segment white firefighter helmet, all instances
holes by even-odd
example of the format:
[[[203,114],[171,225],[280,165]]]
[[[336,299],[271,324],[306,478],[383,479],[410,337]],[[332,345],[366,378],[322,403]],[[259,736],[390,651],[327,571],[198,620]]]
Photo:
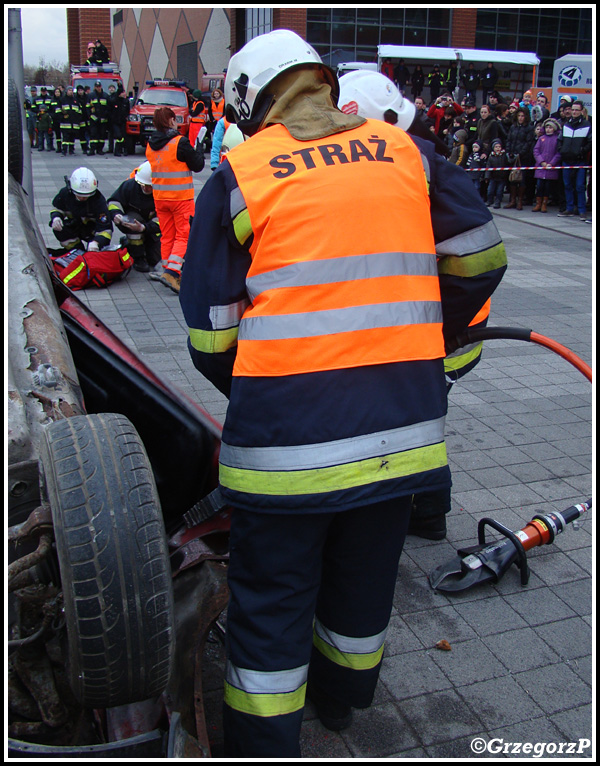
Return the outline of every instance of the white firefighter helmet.
[[[407,100],[391,80],[383,74],[365,70],[357,70],[344,75],[340,79],[340,94],[338,100],[338,108],[345,113],[356,114],[363,117],[381,120],[395,125],[403,130],[407,131],[413,122],[416,111],[414,104]]]
[[[338,83],[336,75],[328,66],[324,65],[316,50],[298,35],[288,29],[278,29],[252,39],[237,53],[231,59],[228,65],[224,89],[226,106],[225,115],[230,122],[237,123],[240,129],[247,135],[253,135],[258,129],[272,102],[268,99],[260,98],[268,85],[281,73],[295,67],[310,65],[317,65],[322,68],[332,89],[332,94],[335,100],[338,92]]]
[[[150,162],[146,161],[136,169],[135,180],[141,185],[152,185],[152,171]]]
[[[76,195],[85,197],[90,196],[98,189],[98,182],[96,177],[92,171],[85,167],[80,167],[73,171],[70,177],[69,183],[71,189]]]

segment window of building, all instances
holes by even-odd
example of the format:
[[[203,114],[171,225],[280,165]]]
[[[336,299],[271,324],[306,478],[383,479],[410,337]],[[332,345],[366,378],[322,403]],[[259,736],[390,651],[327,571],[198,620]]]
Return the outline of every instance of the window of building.
[[[117,26],[117,25],[122,23],[123,21],[123,10],[119,10],[113,14],[113,26]]]
[[[246,15],[246,42],[258,36],[272,31],[273,27],[272,14],[272,8],[248,8],[245,13]]]
[[[538,71],[538,84],[542,87],[549,86],[551,82],[554,60],[568,53],[591,54],[591,42],[592,20],[591,8],[533,8],[525,5],[523,9],[501,10],[478,9],[475,48],[495,50],[514,50],[536,53],[541,61]]]

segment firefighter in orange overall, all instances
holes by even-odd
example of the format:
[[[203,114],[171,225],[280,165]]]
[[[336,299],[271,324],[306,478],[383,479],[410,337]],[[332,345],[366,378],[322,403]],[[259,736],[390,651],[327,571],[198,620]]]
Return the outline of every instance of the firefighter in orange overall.
[[[153,121],[156,132],[151,135],[146,148],[146,156],[151,165],[152,177],[153,195],[161,231],[161,260],[163,268],[163,273],[152,272],[149,276],[161,282],[175,292],[179,292],[181,276],[190,228],[190,218],[194,213],[194,190],[192,172],[200,172],[204,166],[204,155],[191,146],[187,137],[183,136],[178,132],[175,113],[168,107],[160,107],[154,112]]]
[[[277,30],[249,41],[229,62],[225,85],[226,115],[250,138],[228,153],[198,195],[179,298],[189,331],[189,349],[195,366],[230,398],[220,448],[220,489],[232,509],[224,717],[225,756],[231,758],[300,758],[299,737],[306,695],[312,700],[322,724],[337,731],[351,725],[352,707],[368,708],[375,692],[392,605],[399,560],[410,517],[412,494],[451,486],[443,433],[447,403],[444,371],[445,341],[464,331],[502,279],[506,266],[506,253],[491,216],[464,171],[435,153],[435,145],[382,122],[344,113],[337,108],[338,79],[311,46],[290,30]]]

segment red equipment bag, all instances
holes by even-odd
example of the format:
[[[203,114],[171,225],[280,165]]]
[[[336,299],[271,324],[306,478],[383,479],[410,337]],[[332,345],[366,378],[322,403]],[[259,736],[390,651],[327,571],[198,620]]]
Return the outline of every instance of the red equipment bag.
[[[125,246],[117,249],[97,251],[84,251],[79,248],[60,255],[49,253],[52,263],[57,274],[63,283],[75,291],[88,288],[93,285],[97,287],[106,287],[112,283],[121,279],[128,274],[134,262]]]

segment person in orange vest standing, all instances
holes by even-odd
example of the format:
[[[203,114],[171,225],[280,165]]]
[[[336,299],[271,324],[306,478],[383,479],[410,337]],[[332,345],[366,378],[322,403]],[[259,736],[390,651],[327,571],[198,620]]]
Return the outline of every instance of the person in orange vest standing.
[[[211,95],[211,101],[209,109],[210,113],[210,119],[209,130],[212,135],[219,120],[224,116],[225,102],[223,93],[219,88],[215,88]]]
[[[194,90],[192,94],[192,103],[190,107],[190,127],[188,137],[191,145],[195,148],[200,133],[204,127],[204,131],[200,138],[200,144],[202,144],[206,133],[206,127],[209,116],[208,110],[202,98],[202,94],[200,90]]]
[[[352,724],[352,708],[370,707],[377,684],[413,494],[451,486],[444,436],[447,396],[444,369],[446,343],[465,330],[500,282],[506,268],[506,251],[493,219],[466,173],[435,152],[435,144],[384,122],[337,109],[339,80],[314,49],[291,30],[277,30],[254,38],[230,59],[225,84],[226,116],[249,138],[227,154],[198,195],[179,298],[189,332],[188,347],[195,367],[229,398],[219,457],[219,488],[231,511],[227,653],[223,715],[224,749],[226,758],[298,758],[305,697],[310,698],[323,725],[338,731]]]
[[[161,282],[175,292],[179,293],[182,271],[190,228],[190,218],[194,213],[194,190],[192,172],[200,172],[204,167],[204,154],[192,147],[187,137],[181,135],[177,129],[176,114],[168,107],[160,107],[154,111],[153,122],[156,132],[151,135],[146,148],[146,156],[151,165],[153,194],[161,230],[161,260],[163,268],[162,274],[154,272],[149,276]]]

